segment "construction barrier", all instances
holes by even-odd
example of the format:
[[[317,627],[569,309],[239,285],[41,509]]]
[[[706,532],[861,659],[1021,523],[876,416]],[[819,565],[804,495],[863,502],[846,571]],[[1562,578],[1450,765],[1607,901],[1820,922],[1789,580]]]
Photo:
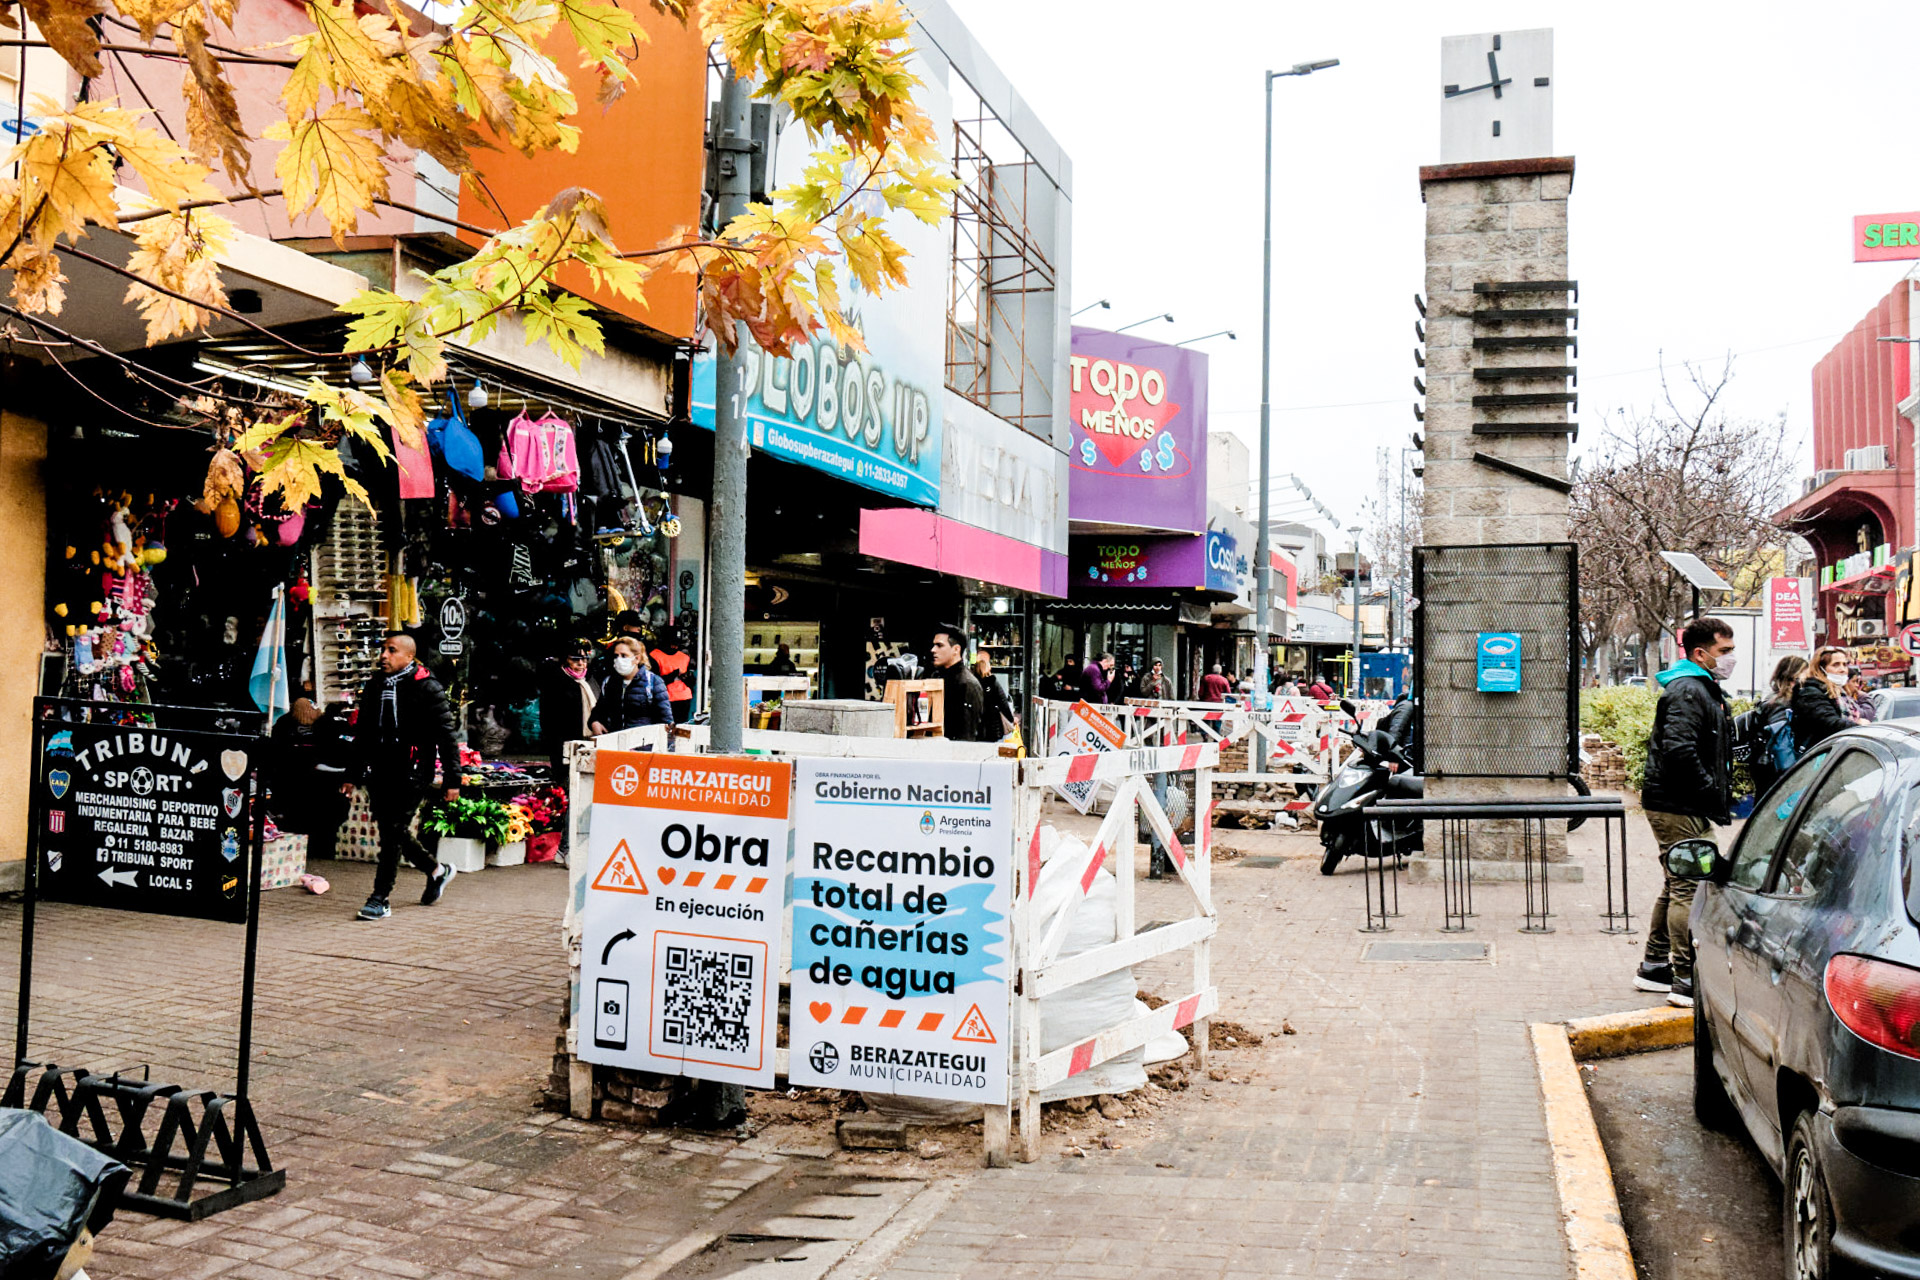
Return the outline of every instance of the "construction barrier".
[[[1018,1053],[1006,1053],[1005,1103],[984,1103],[983,1143],[988,1164],[1005,1167],[1014,1155],[1013,1116],[1019,1114],[1018,1157],[1038,1158],[1041,1092],[1172,1031],[1192,1025],[1197,1054],[1204,1065],[1208,1020],[1219,1004],[1210,973],[1210,942],[1218,927],[1211,894],[1211,831],[1200,821],[1189,848],[1151,789],[1153,774],[1191,775],[1199,815],[1207,816],[1221,746],[1215,740],[1018,760],[1003,758],[995,744],[836,736],[748,729],[742,739],[743,754],[773,762],[830,759],[927,763],[1003,762],[1013,776],[1010,840],[974,850],[1003,857],[1011,872],[1004,1008],[982,1011],[985,1022],[1005,1026]],[[571,970],[567,1043],[571,1110],[579,1117],[593,1114],[593,1064],[581,1061],[582,916],[595,859],[587,857],[598,753],[602,751],[662,751],[669,731],[658,727],[628,731],[569,746],[571,859],[569,900],[563,926]],[[1040,1001],[1095,978],[1183,950],[1191,956],[1191,975],[1179,997],[1143,1016],[1127,1014],[1060,1049],[1041,1052]],[[1046,796],[1088,783],[1113,791],[1107,811],[1073,875],[1080,893],[1052,918],[1044,936],[1038,936],[1031,902],[1041,869],[1041,835]],[[1186,893],[1187,915],[1141,933],[1136,926],[1135,893],[1136,824],[1143,820],[1162,843]],[[1102,868],[1110,864],[1118,887],[1115,941],[1062,958],[1061,947],[1073,915]],[[824,1014],[798,992],[809,972],[796,973],[793,887],[799,864],[789,863],[779,978],[793,989],[791,1020],[806,1015],[816,1032]],[[832,1023],[909,1030],[884,993],[867,989],[864,981],[833,1009]],[[674,747],[688,762],[708,752],[707,728],[681,726]],[[819,1063],[795,1060],[788,1046],[772,1050],[774,1075],[816,1074]],[[816,1036],[792,1026],[788,1038],[812,1042]],[[1164,725],[1141,729],[1158,736]]]

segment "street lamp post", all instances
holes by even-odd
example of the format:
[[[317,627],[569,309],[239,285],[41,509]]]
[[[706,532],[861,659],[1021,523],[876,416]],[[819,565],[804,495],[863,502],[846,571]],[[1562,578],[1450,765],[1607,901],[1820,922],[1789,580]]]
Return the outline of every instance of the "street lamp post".
[[[1303,76],[1338,65],[1338,58],[1297,64],[1287,71],[1264,71],[1265,111],[1265,132],[1262,335],[1261,388],[1259,439],[1259,517],[1256,538],[1256,646],[1253,703],[1256,708],[1268,705],[1271,638],[1271,605],[1272,577],[1270,539],[1271,460],[1270,397],[1272,330],[1271,307],[1272,284],[1273,80],[1283,76]],[[1252,751],[1254,771],[1265,771],[1265,750]]]
[[[1348,696],[1357,699],[1363,686],[1360,677],[1360,662],[1362,639],[1360,592],[1360,559],[1361,551],[1360,536],[1363,529],[1357,525],[1347,529],[1353,538],[1353,557],[1352,562],[1353,584],[1352,593],[1353,627],[1352,665],[1349,673]]]

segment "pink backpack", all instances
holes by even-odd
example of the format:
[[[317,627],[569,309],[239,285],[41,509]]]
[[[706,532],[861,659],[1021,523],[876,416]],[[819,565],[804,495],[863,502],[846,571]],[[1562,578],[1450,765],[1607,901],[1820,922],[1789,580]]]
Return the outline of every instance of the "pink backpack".
[[[501,478],[517,480],[525,492],[574,492],[579,488],[580,474],[573,429],[563,420],[549,413],[536,421],[520,414],[507,426],[498,460],[498,473]]]

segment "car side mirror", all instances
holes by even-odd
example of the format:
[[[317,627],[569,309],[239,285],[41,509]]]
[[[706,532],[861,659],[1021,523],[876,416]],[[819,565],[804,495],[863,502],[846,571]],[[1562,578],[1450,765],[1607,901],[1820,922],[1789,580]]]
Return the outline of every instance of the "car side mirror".
[[[1691,838],[1675,842],[1665,853],[1666,867],[1669,874],[1678,879],[1721,881],[1725,879],[1730,868],[1730,863],[1715,841],[1709,838]]]

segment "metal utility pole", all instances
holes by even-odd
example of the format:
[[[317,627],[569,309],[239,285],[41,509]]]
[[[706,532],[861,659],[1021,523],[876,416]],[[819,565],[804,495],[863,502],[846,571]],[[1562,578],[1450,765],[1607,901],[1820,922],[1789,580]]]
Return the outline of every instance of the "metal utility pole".
[[[1338,65],[1338,58],[1294,65],[1289,71],[1264,71],[1265,131],[1262,334],[1259,446],[1259,506],[1255,556],[1256,586],[1256,648],[1252,702],[1255,709],[1270,705],[1270,675],[1272,574],[1270,540],[1271,492],[1271,441],[1270,400],[1272,330],[1273,80],[1285,76],[1303,76]],[[1265,750],[1251,750],[1253,770],[1266,771]]]
[[[1360,588],[1361,527],[1356,525],[1347,530],[1353,537],[1353,558],[1352,563],[1353,583],[1352,596],[1353,618],[1353,648],[1352,665],[1349,675],[1348,696],[1357,699],[1363,686],[1360,674],[1362,635]]]
[[[708,703],[711,750],[718,753],[737,753],[741,750],[744,714],[745,551],[747,468],[750,451],[741,358],[717,353],[714,458],[708,529],[708,553],[710,566]],[[718,225],[723,226],[746,209],[751,194],[751,86],[739,78],[727,77],[721,90],[719,131],[713,145],[719,152]],[[736,344],[750,342],[744,325],[735,324]]]

